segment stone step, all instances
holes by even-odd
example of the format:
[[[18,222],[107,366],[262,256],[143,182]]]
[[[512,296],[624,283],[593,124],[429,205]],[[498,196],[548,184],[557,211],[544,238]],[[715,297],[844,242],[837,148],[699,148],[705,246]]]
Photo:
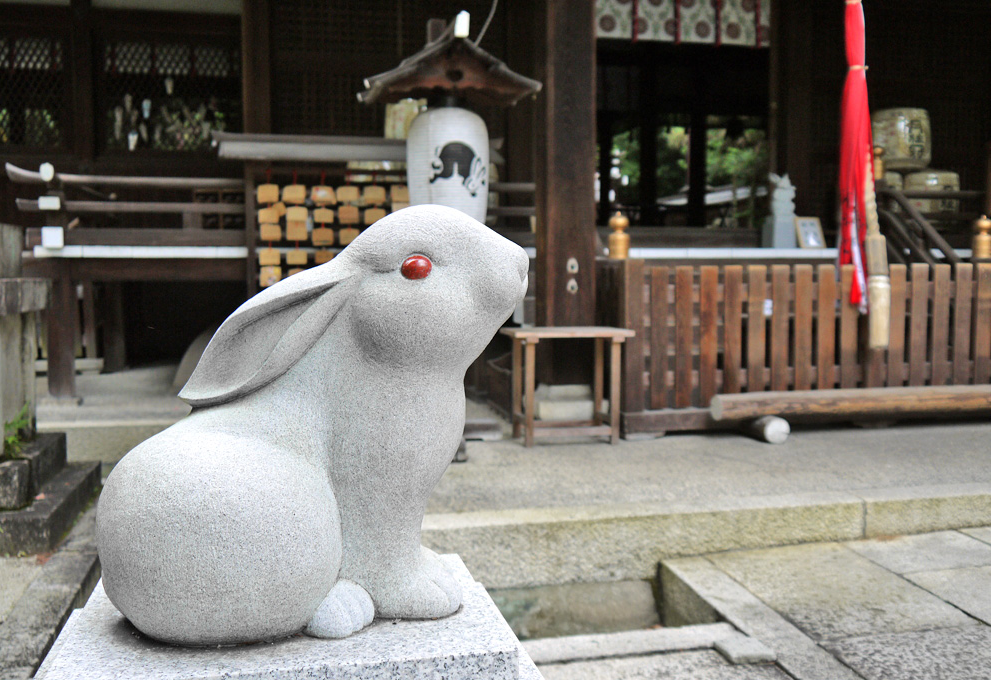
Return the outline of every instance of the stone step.
[[[881,536],[922,533],[945,529],[991,525],[991,486],[982,482],[863,490],[858,492],[816,492],[781,495],[712,499],[694,502],[650,502],[554,507],[539,507],[426,514],[423,524],[422,543],[435,551],[458,553],[487,588],[517,588],[587,582],[601,582],[653,578],[659,561],[723,551],[762,548],[823,541],[844,541]]]
[[[42,486],[31,505],[21,510],[0,512],[0,555],[31,554],[51,551],[73,523],[78,515],[93,497],[100,482],[100,463],[95,463],[69,464]]]
[[[30,461],[30,493],[35,496],[44,484],[54,477],[66,464],[67,454],[66,437],[64,433],[56,432],[48,432],[44,433],[38,433],[34,441],[26,444],[19,457]]]

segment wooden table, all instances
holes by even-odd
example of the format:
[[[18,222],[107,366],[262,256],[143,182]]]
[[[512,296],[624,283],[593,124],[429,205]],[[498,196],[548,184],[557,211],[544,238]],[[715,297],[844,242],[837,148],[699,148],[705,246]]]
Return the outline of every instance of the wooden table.
[[[621,345],[626,339],[635,335],[633,329],[594,327],[549,327],[503,328],[500,332],[513,340],[512,371],[512,410],[513,436],[518,437],[522,428],[524,435],[524,446],[532,447],[536,429],[541,436],[606,435],[614,445],[619,440],[619,413]],[[535,422],[534,402],[535,382],[535,347],[540,341],[552,339],[595,339],[593,421],[551,421]],[[608,414],[602,411],[604,384],[604,352],[606,339],[611,342],[610,379],[610,409]],[[602,423],[609,417],[609,424]]]

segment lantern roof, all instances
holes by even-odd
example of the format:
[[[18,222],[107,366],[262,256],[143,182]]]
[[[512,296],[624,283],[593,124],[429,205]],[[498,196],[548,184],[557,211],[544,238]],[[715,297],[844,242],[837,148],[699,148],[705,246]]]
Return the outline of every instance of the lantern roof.
[[[359,101],[370,104],[376,102],[393,103],[405,98],[418,98],[436,95],[452,95],[475,105],[512,106],[525,96],[538,92],[542,86],[540,82],[526,77],[513,71],[503,62],[465,38],[455,36],[453,32],[449,31],[437,39],[427,43],[420,51],[403,60],[396,68],[364,79],[365,90],[357,94]]]

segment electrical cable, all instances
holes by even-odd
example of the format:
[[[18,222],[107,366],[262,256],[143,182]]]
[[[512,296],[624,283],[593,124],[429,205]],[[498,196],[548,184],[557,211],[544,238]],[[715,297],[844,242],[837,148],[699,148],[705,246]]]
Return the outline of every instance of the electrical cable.
[[[498,0],[493,0],[488,16],[479,34],[475,40],[473,45],[478,46],[485,34],[494,16],[498,4]]]

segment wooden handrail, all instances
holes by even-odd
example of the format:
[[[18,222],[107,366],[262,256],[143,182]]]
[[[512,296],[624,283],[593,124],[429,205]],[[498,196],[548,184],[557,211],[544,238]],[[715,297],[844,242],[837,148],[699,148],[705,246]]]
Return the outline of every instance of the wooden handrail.
[[[129,202],[107,201],[62,201],[62,211],[72,213],[155,213],[220,214],[242,215],[245,209],[243,204],[227,203],[189,203],[167,202]],[[39,212],[38,200],[16,198],[16,205],[19,210],[27,212]]]
[[[953,248],[943,238],[917,208],[911,204],[902,192],[894,189],[884,189],[881,193],[893,199],[908,215],[911,219],[915,221],[923,233],[924,237],[943,253],[946,262],[955,264],[963,261]],[[944,192],[936,192],[938,198]]]
[[[77,228],[64,231],[64,246],[78,245],[83,246],[101,245],[110,246],[162,246],[185,247],[197,246],[218,247],[246,246],[246,236],[243,230],[163,229],[160,228]],[[29,249],[41,244],[41,228],[32,227],[25,230],[25,244]]]
[[[243,180],[237,179],[213,178],[149,177],[90,175],[56,173],[54,180],[68,186],[91,185],[164,189],[203,189],[226,190],[243,190],[244,186]],[[11,182],[45,185],[45,181],[38,172],[27,170],[7,162],[5,166],[6,173]]]
[[[889,236],[894,236],[901,246],[907,247],[916,259],[932,266],[936,264],[936,261],[929,252],[917,245],[914,239],[909,231],[909,227],[904,224],[897,215],[885,210],[878,210],[879,219],[885,226]]]

